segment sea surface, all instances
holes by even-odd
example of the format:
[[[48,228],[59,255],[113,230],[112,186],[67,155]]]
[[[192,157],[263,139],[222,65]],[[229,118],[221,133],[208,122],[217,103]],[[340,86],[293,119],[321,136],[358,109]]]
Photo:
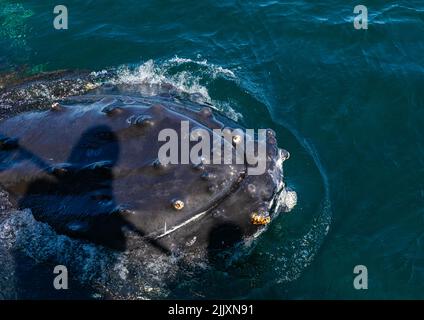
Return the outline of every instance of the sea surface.
[[[116,69],[123,82],[170,83],[189,94],[197,94],[248,128],[270,128],[275,129],[280,146],[290,151],[291,157],[284,165],[286,183],[298,193],[298,203],[291,213],[280,215],[260,238],[252,253],[230,266],[185,277],[158,298],[336,299],[363,299],[424,298],[424,4],[423,0],[325,1],[206,0],[162,1],[137,0],[117,1],[66,1],[69,17],[68,30],[56,30],[53,25],[55,1],[20,1],[0,0],[0,73],[23,72],[31,74],[62,69],[97,71]],[[354,29],[354,7],[360,3],[368,7],[368,30]],[[353,284],[356,265],[366,266],[368,273],[368,290],[356,290]],[[128,278],[125,267],[117,265],[116,272]],[[0,264],[10,258],[0,256]]]

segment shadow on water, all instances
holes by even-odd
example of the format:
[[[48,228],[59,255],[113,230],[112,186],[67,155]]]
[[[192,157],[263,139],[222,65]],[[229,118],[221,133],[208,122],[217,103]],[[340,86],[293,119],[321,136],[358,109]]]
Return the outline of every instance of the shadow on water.
[[[59,166],[51,167],[31,152],[20,147],[21,158],[29,158],[40,166],[45,173],[43,177],[32,182],[27,188],[25,193],[18,203],[19,209],[30,208],[35,219],[41,221],[46,222],[58,232],[73,237],[91,241],[119,251],[125,251],[126,243],[122,228],[126,223],[120,215],[115,213],[117,206],[113,193],[113,169],[119,159],[120,151],[118,139],[111,129],[106,126],[97,126],[89,129],[81,135],[80,139],[73,148],[67,161]],[[19,252],[15,252],[15,267],[17,278],[18,298],[29,299],[42,297],[47,298],[90,298],[89,291],[72,280],[72,290],[56,290],[53,286],[53,266],[28,263],[28,258]]]
[[[78,142],[73,148],[71,153],[64,165],[52,168],[47,166],[48,177],[36,180],[29,185],[25,194],[18,204],[20,208],[31,208],[34,217],[38,220],[47,222],[60,232],[72,236],[90,240],[120,251],[125,250],[125,239],[121,229],[125,223],[121,217],[115,212],[117,207],[113,194],[113,169],[119,158],[120,149],[118,139],[108,126],[96,126],[84,132]]]
[[[120,147],[118,138],[109,126],[100,125],[90,128],[82,134],[78,142],[74,145],[66,162],[52,167],[30,151],[18,145],[19,161],[30,160],[37,164],[43,171],[42,177],[30,183],[17,203],[20,209],[30,208],[35,219],[46,223],[61,234],[95,243],[112,249],[116,252],[124,252],[127,248],[124,227],[131,229],[141,236],[145,235],[143,230],[136,229],[127,222],[119,210],[120,206],[116,201],[113,188],[114,176],[113,169],[119,160],[120,154]],[[30,261],[24,253],[17,250],[14,253],[17,291],[17,299],[32,299],[45,298],[50,299],[65,298],[90,299],[95,292],[90,286],[82,286],[79,282],[72,279],[72,274],[81,271],[68,269],[70,278],[68,283],[73,290],[56,290],[53,285],[53,281],[56,276],[53,272],[54,266],[62,260],[60,256],[51,261],[40,264]],[[225,223],[213,227],[208,236],[207,257],[212,267],[219,269],[225,268],[226,254],[236,244],[242,240],[243,235],[239,226],[231,223]],[[168,250],[153,240],[146,240],[151,245],[165,254],[171,254]],[[184,262],[180,265],[182,269],[189,268]]]
[[[19,160],[31,160],[44,171],[42,177],[30,183],[17,203],[20,209],[30,208],[35,219],[47,223],[54,228],[56,232],[98,244],[122,253],[127,247],[124,231],[124,226],[141,236],[145,235],[143,231],[133,227],[123,218],[122,209],[116,202],[113,190],[114,175],[113,170],[119,159],[120,153],[119,141],[112,129],[104,125],[90,128],[82,134],[79,140],[73,148],[66,162],[52,167],[39,157],[19,145]],[[82,287],[76,281],[72,281],[73,290],[54,290],[53,285],[54,274],[52,265],[40,265],[29,262],[27,257],[21,252],[15,252],[15,269],[17,278],[18,298],[22,299],[53,298],[90,298],[90,289]],[[159,249],[164,253],[169,253],[167,249],[162,247],[151,239],[150,244]]]

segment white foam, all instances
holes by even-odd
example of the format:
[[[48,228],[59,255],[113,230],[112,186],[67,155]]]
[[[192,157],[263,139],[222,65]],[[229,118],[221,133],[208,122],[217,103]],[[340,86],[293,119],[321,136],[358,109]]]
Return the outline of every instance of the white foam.
[[[234,81],[237,78],[233,71],[210,63],[206,60],[195,60],[188,58],[181,58],[176,56],[161,63],[149,60],[136,67],[130,67],[126,65],[118,67],[116,71],[117,76],[109,81],[113,84],[130,84],[148,86],[156,86],[163,87],[171,85],[176,91],[196,97],[196,102],[209,103],[211,107],[224,113],[226,116],[235,121],[242,119],[242,115],[233,108],[230,103],[221,101],[214,101],[210,96],[207,85],[210,80],[221,77],[228,78]],[[203,68],[198,72],[192,72],[183,69],[175,73],[171,69],[177,66],[181,66],[186,64],[195,64]],[[93,76],[104,76],[106,71],[101,71],[92,73]],[[156,95],[158,90],[143,91],[144,94]]]
[[[117,69],[117,79],[110,81],[114,84],[132,84],[155,85],[171,85],[181,92],[191,94],[199,94],[203,97],[205,101],[210,102],[211,100],[207,88],[199,84],[200,78],[191,75],[185,71],[180,72],[174,75],[167,75],[167,69],[166,65],[156,65],[153,60],[148,60],[148,61],[139,66],[134,69],[127,66],[122,66]]]
[[[0,221],[0,252],[2,256],[2,268],[0,268],[0,289],[8,288],[7,298],[13,297],[19,288],[14,287],[18,282],[11,270],[15,270],[13,253],[18,251],[24,253],[29,258],[28,263],[47,266],[61,264],[73,271],[72,275],[78,282],[98,288],[100,294],[107,293],[119,298],[128,298],[127,294],[136,294],[138,298],[150,298],[154,295],[159,296],[166,296],[166,291],[164,278],[169,275],[173,267],[177,273],[177,264],[174,258],[146,256],[142,247],[132,252],[117,252],[104,247],[80,240],[57,234],[49,225],[35,220],[30,210],[7,212]],[[126,290],[130,285],[133,286],[130,290]],[[131,277],[131,284],[127,282]]]
[[[229,118],[237,122],[243,119],[243,115],[235,110],[230,103],[226,102],[215,102],[213,106],[216,110],[218,110],[222,112]]]
[[[268,173],[272,178],[277,187],[277,189],[281,191],[278,197],[274,197],[270,203],[269,207],[274,209],[275,213],[279,213],[280,211],[289,212],[296,206],[297,202],[297,193],[293,190],[285,186],[283,178],[283,163],[286,158],[283,154],[283,150],[279,148],[278,153],[278,157],[272,170],[268,170]]]
[[[215,78],[221,75],[224,75],[232,78],[236,78],[234,72],[226,68],[209,63],[206,59],[202,60],[195,60],[188,58],[181,58],[177,56],[175,56],[175,57],[169,60],[168,62],[172,64],[176,64],[179,65],[183,64],[192,63],[202,66],[207,67],[211,72],[212,70],[212,77]]]

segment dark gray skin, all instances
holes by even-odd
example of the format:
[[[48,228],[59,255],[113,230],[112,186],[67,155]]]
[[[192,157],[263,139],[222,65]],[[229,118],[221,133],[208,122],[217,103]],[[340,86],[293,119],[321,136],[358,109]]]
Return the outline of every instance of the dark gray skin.
[[[158,142],[158,132],[165,128],[172,128],[179,132],[181,119],[190,121],[190,128],[201,128],[209,130],[227,127],[238,128],[237,124],[214,112],[209,108],[189,101],[182,103],[170,97],[144,97],[134,94],[135,88],[109,85],[101,87],[83,96],[68,97],[66,91],[60,104],[50,109],[50,101],[35,100],[38,109],[48,109],[44,111],[23,112],[0,122],[0,186],[8,192],[17,208],[30,208],[36,219],[47,223],[60,233],[90,241],[121,250],[137,244],[135,240],[127,238],[127,231],[148,242],[154,248],[165,253],[184,252],[209,252],[219,251],[249,239],[261,232],[267,226],[252,224],[252,213],[274,216],[273,206],[284,186],[281,168],[277,163],[288,158],[288,153],[278,148],[273,130],[268,130],[267,141],[267,169],[265,174],[253,176],[247,174],[247,164],[233,165],[194,164],[162,165],[157,161],[158,151],[163,142]],[[172,202],[178,199],[185,203],[183,210],[175,210]],[[19,108],[28,109],[21,102]],[[11,89],[9,97],[15,93]]]

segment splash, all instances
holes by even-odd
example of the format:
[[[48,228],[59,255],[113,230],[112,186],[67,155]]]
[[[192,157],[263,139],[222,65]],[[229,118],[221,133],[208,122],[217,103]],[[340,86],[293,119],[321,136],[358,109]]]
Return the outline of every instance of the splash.
[[[158,66],[151,60],[150,60],[133,69],[127,66],[120,67],[117,71],[118,78],[111,82],[115,84],[141,84],[154,86],[155,85],[165,86],[166,85],[171,85],[181,92],[191,94],[200,94],[205,101],[211,101],[207,88],[200,84],[200,78],[191,76],[187,71],[182,71],[174,75],[169,75],[166,66]]]
[[[162,297],[167,295],[167,289],[164,284],[169,277],[174,277],[178,270],[178,261],[175,257],[159,256],[146,256],[145,251],[142,246],[132,251],[117,252],[110,249],[80,240],[57,234],[49,225],[35,220],[30,210],[8,212],[7,216],[2,214],[0,210],[0,252],[2,256],[2,267],[0,271],[0,291],[6,299],[14,298],[26,283],[20,283],[19,276],[22,271],[26,273],[40,265],[47,269],[50,275],[54,266],[59,264],[64,265],[72,271],[72,279],[81,284],[97,289],[92,298],[112,297],[116,298],[147,299]],[[28,258],[24,261],[25,265],[17,264],[14,260],[15,252],[21,252]]]
[[[210,95],[209,88],[214,80],[219,79],[223,79],[236,82],[237,78],[233,71],[210,63],[206,60],[195,60],[188,58],[181,58],[177,56],[160,63],[149,60],[137,66],[132,66],[124,65],[111,72],[117,74],[110,79],[111,84],[128,84],[149,86],[151,90],[142,92],[145,94],[156,95],[160,89],[172,87],[178,94],[187,96],[188,98],[200,103],[206,103],[223,113],[232,120],[239,121],[242,117],[241,113],[237,112],[230,103],[213,99]],[[92,75],[104,75],[109,72],[106,71],[92,73]]]
[[[324,190],[324,197],[319,208],[317,209],[317,213],[314,217],[307,230],[303,235],[299,237],[276,246],[271,253],[264,251],[264,255],[268,266],[271,264],[276,275],[276,282],[279,283],[291,282],[299,278],[303,272],[313,261],[330,229],[332,218],[332,212],[330,196],[330,189],[327,175],[317,152],[311,143],[305,139],[300,138],[296,131],[293,128],[292,131],[302,146],[313,160],[318,170],[323,182]],[[297,195],[292,193],[284,196],[283,203],[288,206],[297,203]]]

